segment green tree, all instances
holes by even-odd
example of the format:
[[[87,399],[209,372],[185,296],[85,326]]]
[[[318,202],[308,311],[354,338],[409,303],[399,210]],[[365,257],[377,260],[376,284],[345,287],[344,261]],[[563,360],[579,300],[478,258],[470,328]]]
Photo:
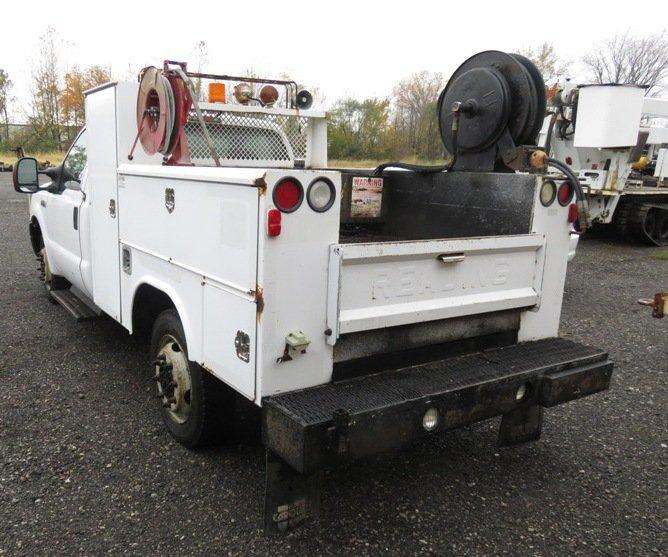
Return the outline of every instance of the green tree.
[[[337,102],[329,114],[329,151],[332,158],[344,159],[381,158],[387,156],[388,152],[387,140],[389,117],[389,99],[383,99],[371,98],[361,101],[351,98],[346,98]]]

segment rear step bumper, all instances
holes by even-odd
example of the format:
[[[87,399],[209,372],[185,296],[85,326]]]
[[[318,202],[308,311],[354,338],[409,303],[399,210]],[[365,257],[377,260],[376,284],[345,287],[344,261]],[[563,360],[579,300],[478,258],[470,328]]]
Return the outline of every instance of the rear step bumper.
[[[324,385],[269,397],[263,400],[263,440],[267,449],[302,474],[309,474],[342,461],[354,459],[401,447],[427,435],[449,430],[503,414],[499,441],[503,445],[533,440],[539,438],[543,409],[596,393],[609,387],[613,365],[605,352],[561,338],[554,338],[520,344]],[[432,432],[423,427],[423,418],[429,409],[437,409],[439,420]]]

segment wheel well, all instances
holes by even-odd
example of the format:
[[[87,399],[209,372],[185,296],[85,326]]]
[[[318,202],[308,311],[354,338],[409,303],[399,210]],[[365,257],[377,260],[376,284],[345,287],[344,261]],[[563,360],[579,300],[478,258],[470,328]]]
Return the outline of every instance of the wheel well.
[[[35,217],[32,217],[29,224],[29,233],[31,245],[33,250],[37,255],[44,246],[44,243],[41,228],[38,221]]]
[[[141,284],[135,293],[132,310],[132,324],[134,333],[141,335],[150,335],[153,324],[158,315],[166,309],[175,308],[174,304],[169,296],[157,288],[148,284]]]

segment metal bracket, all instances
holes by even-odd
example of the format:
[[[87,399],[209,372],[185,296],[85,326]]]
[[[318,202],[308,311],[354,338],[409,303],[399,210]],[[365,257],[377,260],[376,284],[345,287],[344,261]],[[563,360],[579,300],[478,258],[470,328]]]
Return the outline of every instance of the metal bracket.
[[[308,475],[301,474],[293,469],[272,451],[266,450],[266,483],[264,517],[264,524],[265,534],[276,532],[285,532],[294,528],[309,518],[318,518],[320,509],[320,491],[322,476],[322,472],[318,471]]]
[[[345,409],[336,409],[332,415],[333,425],[329,429],[332,440],[332,447],[338,455],[343,455],[348,452],[349,444],[349,432],[351,421],[350,415]]]

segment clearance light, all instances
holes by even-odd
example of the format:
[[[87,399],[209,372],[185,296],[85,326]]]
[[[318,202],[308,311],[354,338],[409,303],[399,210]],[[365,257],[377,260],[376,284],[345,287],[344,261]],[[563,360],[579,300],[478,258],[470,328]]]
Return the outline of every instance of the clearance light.
[[[573,203],[569,205],[568,212],[568,219],[567,219],[569,223],[574,223],[578,221],[579,213],[577,205]]]
[[[226,95],[225,84],[216,82],[212,82],[208,84],[208,97],[210,103],[226,103]]]
[[[308,204],[315,212],[324,212],[331,208],[335,201],[336,191],[334,185],[329,179],[323,178],[317,178],[309,185],[306,196]]]
[[[556,185],[553,181],[544,181],[541,187],[540,194],[540,200],[542,205],[546,207],[550,206],[555,200],[557,194],[557,190]]]
[[[251,84],[246,82],[242,82],[234,86],[234,91],[233,89],[235,99],[241,104],[248,104],[252,100],[253,96],[253,90]]]
[[[280,235],[281,231],[281,212],[276,209],[270,209],[267,213],[267,235],[270,237],[275,237]]]
[[[259,97],[261,102],[264,106],[273,106],[279,97],[279,93],[276,87],[269,85],[265,85],[260,91]]]
[[[304,195],[303,188],[298,180],[291,178],[284,178],[274,187],[272,197],[274,205],[282,212],[289,213],[296,211],[302,203]]]
[[[557,194],[557,198],[561,206],[565,206],[569,204],[573,196],[573,189],[569,181],[564,181],[559,187]]]

